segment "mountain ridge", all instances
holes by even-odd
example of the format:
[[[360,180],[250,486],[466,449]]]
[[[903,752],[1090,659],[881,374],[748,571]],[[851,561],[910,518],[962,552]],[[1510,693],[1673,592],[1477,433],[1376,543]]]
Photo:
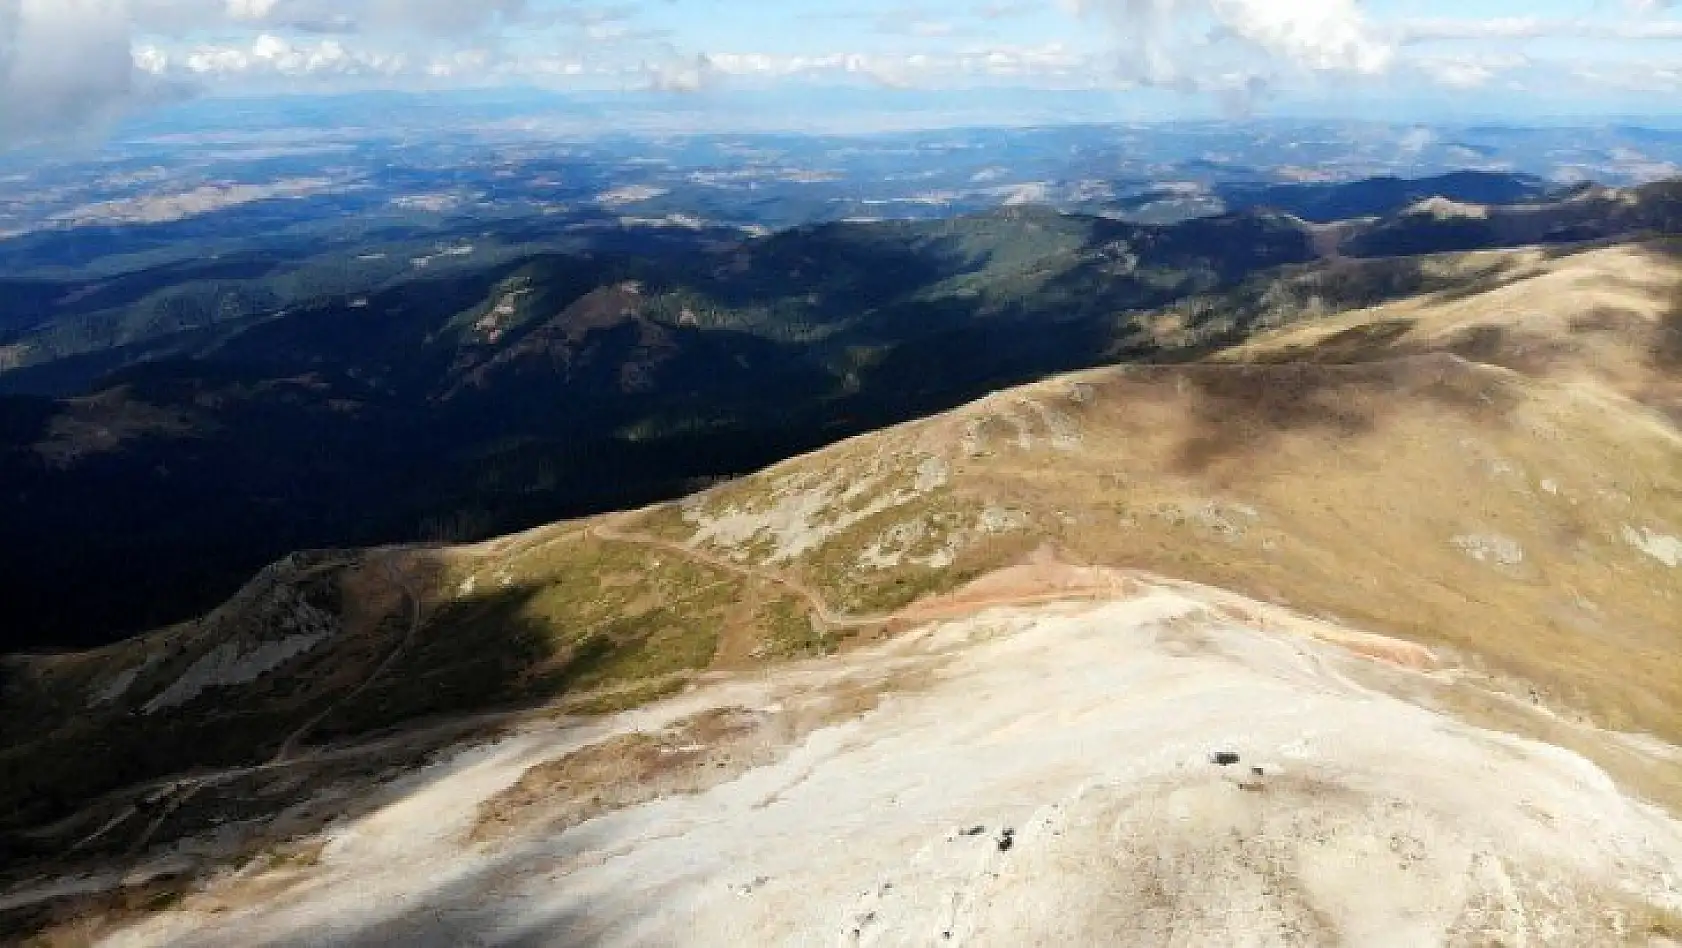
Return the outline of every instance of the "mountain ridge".
[[[695,680],[718,662],[747,669],[781,656],[825,653],[919,621],[916,605],[1023,562],[1047,545],[1071,564],[1123,564],[1272,601],[1429,647],[1482,686],[1557,710],[1561,720],[1680,738],[1674,658],[1664,634],[1677,597],[1667,541],[1682,533],[1673,363],[1664,361],[1678,318],[1675,244],[1660,240],[1566,252],[1522,250],[1439,260],[1443,274],[1502,274],[1462,294],[1433,294],[1285,324],[1197,363],[1105,367],[1000,392],[948,413],[838,443],[670,505],[521,533],[482,544],[314,554],[286,559],[210,619],[95,652],[8,661],[12,753],[4,760],[16,812],[41,819],[141,775],[256,762],[302,742],[363,740],[412,721],[535,702],[637,704]],[[219,682],[237,714],[199,717],[182,681]],[[1595,759],[1630,767],[1637,785],[1664,798],[1664,782],[1602,747]],[[71,723],[72,731],[40,730],[48,719]],[[1470,490],[1474,505],[1441,503]],[[1385,587],[1399,573],[1417,581]]]
[[[433,279],[221,331],[196,358],[176,357],[119,371],[96,401],[7,401],[7,516],[22,540],[0,566],[0,591],[19,605],[11,647],[96,642],[187,617],[231,593],[250,572],[289,549],[373,544],[425,537],[466,539],[679,494],[708,478],[733,475],[845,436],[954,406],[992,389],[1111,360],[1183,361],[1275,322],[1462,279],[1449,267],[1434,278],[1409,259],[1348,260],[1312,227],[1274,212],[1254,211],[1152,227],[1023,207],[941,221],[827,224],[687,256],[668,254],[643,264],[551,254],[498,263],[469,279]],[[1554,204],[1494,209],[1485,220],[1414,214],[1349,227],[1337,239],[1347,247],[1402,229],[1416,241],[1494,245],[1591,220],[1605,233],[1672,225],[1673,188],[1581,193]],[[69,549],[62,537],[117,535],[94,524],[119,525],[135,545]],[[635,319],[596,326],[592,298]],[[84,570],[109,577],[98,598],[82,594]],[[1181,328],[1151,314],[1177,307]]]

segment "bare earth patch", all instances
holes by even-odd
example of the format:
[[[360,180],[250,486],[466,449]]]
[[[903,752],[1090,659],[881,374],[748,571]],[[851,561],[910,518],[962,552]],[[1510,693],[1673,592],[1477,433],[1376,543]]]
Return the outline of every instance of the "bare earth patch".
[[[1542,936],[1553,944],[1645,944],[1682,905],[1682,824],[1626,796],[1588,760],[1550,745],[1475,728],[1385,693],[1436,674],[1358,657],[1314,638],[1378,644],[1356,630],[1303,636],[1327,623],[1228,593],[1131,575],[1089,574],[1085,582],[1129,587],[1120,599],[1008,609],[922,626],[895,641],[769,676],[731,677],[582,731],[531,731],[415,774],[406,798],[332,832],[304,881],[262,900],[206,912],[216,887],[107,940],[108,945],[220,945],[234,932],[248,942],[363,944],[515,943],[533,945],[905,943],[1370,944],[1489,944]],[[1041,562],[976,585],[971,593],[1074,586],[1081,570]]]

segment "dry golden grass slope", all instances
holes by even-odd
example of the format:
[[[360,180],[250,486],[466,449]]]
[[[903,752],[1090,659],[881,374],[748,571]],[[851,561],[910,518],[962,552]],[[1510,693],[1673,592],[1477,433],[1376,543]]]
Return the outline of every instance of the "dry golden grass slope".
[[[1070,561],[1132,567],[1192,579],[1448,649],[1469,665],[1515,679],[1549,706],[1586,715],[1605,726],[1682,739],[1682,440],[1675,422],[1682,259],[1666,244],[1607,247],[1569,255],[1523,250],[1502,255],[1505,277],[1480,292],[1433,295],[1285,329],[1195,365],[1101,369],[1004,392],[947,415],[857,440],[641,517],[646,531],[803,579],[845,610],[877,612],[1008,564],[1045,543]]]
[[[1630,792],[1682,814],[1682,755],[1653,751],[1653,742],[1682,743],[1682,250],[1669,242],[1447,256],[1411,264],[1469,276],[1459,288],[1287,326],[1193,364],[1104,368],[1002,392],[952,412],[847,442],[672,504],[456,549],[387,550],[291,563],[215,618],[88,655],[32,660],[13,667],[7,720],[29,724],[0,756],[0,787],[58,823],[13,834],[36,855],[76,850],[105,860],[205,828],[204,799],[284,800],[287,788],[346,777],[337,767],[358,750],[317,745],[361,737],[426,716],[561,701],[569,711],[612,712],[777,659],[821,655],[981,606],[1122,593],[1057,565],[1106,567],[1195,582],[1431,649],[1426,660],[1402,646],[1378,650],[1424,670],[1383,688],[1477,723],[1570,747],[1600,764]],[[121,758],[142,788],[82,800],[110,788],[103,753]],[[135,754],[134,743],[184,733],[201,743]],[[198,767],[197,782],[160,778]]]

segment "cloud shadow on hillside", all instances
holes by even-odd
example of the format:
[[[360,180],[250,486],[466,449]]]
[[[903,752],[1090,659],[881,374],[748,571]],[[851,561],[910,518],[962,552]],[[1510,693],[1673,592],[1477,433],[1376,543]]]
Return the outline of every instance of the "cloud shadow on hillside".
[[[1682,374],[1682,281],[1677,281],[1671,288],[1665,311],[1662,315],[1650,348],[1652,363],[1660,371],[1670,374]],[[1682,241],[1673,240],[1649,245],[1649,251],[1656,259],[1656,266],[1673,270],[1682,266]]]
[[[1498,420],[1512,410],[1517,396],[1499,382],[1449,354],[1397,358],[1381,362],[1336,364],[1193,365],[1172,369],[1190,394],[1192,430],[1185,437],[1173,462],[1176,473],[1200,474],[1270,452],[1282,438],[1304,433],[1336,440],[1359,438],[1378,430],[1385,413],[1412,400],[1424,399],[1439,408],[1487,420]]]
[[[1572,339],[1500,325],[1478,325],[1442,341],[1419,342],[1406,338],[1415,325],[1410,319],[1395,319],[1356,326],[1246,364],[1187,364],[1175,369],[1191,393],[1194,430],[1186,436],[1175,466],[1181,473],[1197,473],[1267,452],[1285,435],[1308,432],[1334,439],[1358,438],[1378,429],[1386,413],[1420,400],[1488,423],[1508,416],[1520,395],[1509,385],[1479,368],[1487,365],[1533,377],[1546,377],[1556,365],[1579,351]],[[1501,265],[1478,275],[1467,288],[1444,287],[1414,261],[1375,261],[1346,265],[1334,286],[1352,303],[1369,294],[1390,299],[1420,291],[1441,302],[1454,302],[1520,282],[1533,275],[1527,269]],[[1672,282],[1668,305],[1655,326],[1622,310],[1587,311],[1571,321],[1572,332],[1627,332],[1658,373],[1673,379],[1682,372],[1682,283]],[[1682,262],[1682,241],[1644,243],[1642,250],[1652,256],[1653,270],[1668,280]],[[1682,419],[1682,408],[1662,383],[1643,398],[1674,419]],[[1204,353],[1244,339],[1251,330],[1246,323]],[[1617,278],[1612,289],[1651,291],[1651,284]]]

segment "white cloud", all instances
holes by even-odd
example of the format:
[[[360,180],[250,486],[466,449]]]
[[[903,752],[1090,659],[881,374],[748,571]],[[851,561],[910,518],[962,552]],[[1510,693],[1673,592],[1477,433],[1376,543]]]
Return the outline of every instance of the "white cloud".
[[[1637,61],[1613,63],[1576,63],[1569,66],[1569,76],[1582,85],[1623,92],[1672,94],[1682,91],[1682,67],[1672,62]]]
[[[1215,0],[1213,8],[1217,18],[1237,36],[1274,56],[1310,70],[1339,71],[1374,74],[1384,71],[1392,61],[1393,49],[1380,39],[1353,0],[1292,0],[1286,4],[1270,0]]]
[[[1581,15],[1403,18],[1363,0],[970,0],[958,6],[920,2],[833,14],[848,23],[838,49],[826,48],[827,33],[776,38],[778,52],[702,52],[660,20],[668,5],[647,0],[0,0],[0,145],[77,130],[183,82],[232,91],[278,88],[308,90],[530,82],[559,86],[699,91],[721,84],[762,85],[788,80],[928,88],[1017,85],[1043,88],[1158,87],[1211,96],[1238,110],[1274,92],[1305,92],[1381,82],[1402,93],[1438,88],[1498,90],[1520,81],[1534,88],[1668,90],[1676,73],[1666,42],[1682,40],[1675,3],[1652,0],[1581,0]],[[1542,39],[1592,39],[1581,62]],[[1453,5],[1435,0],[1410,9],[1453,13]],[[761,0],[710,0],[756,9]],[[1057,17],[1058,6],[1085,19]]]
[[[648,87],[652,91],[689,94],[705,91],[715,86],[721,77],[721,72],[712,57],[703,54],[690,58],[683,58],[661,63],[646,64],[644,68]]]
[[[179,59],[179,67],[197,76],[300,77],[374,75],[397,75],[405,70],[408,60],[402,55],[353,51],[336,38],[312,42],[296,42],[264,32],[248,45],[199,45]],[[168,55],[148,48],[150,62],[174,65]]]
[[[1546,35],[1560,30],[1567,21],[1527,17],[1502,17],[1481,19],[1419,19],[1403,23],[1397,32],[1400,42],[1410,44],[1450,40],[1528,39]]]
[[[1604,39],[1608,40],[1657,41],[1682,39],[1682,21],[1672,19],[1594,20],[1570,18],[1503,17],[1482,19],[1420,19],[1403,22],[1395,31],[1398,43],[1412,45],[1448,41],[1520,41],[1552,37]]]
[[[173,35],[230,25],[259,29],[338,33],[358,32],[374,35],[415,34],[457,37],[529,21],[537,16],[536,5],[529,0],[131,0],[128,4],[136,28],[143,32]]]
[[[1241,107],[1247,99],[1268,86],[1282,72],[1332,72],[1374,75],[1386,72],[1394,58],[1393,46],[1373,27],[1354,0],[1062,0],[1077,13],[1100,16],[1111,22],[1120,45],[1119,73],[1123,79],[1140,84],[1223,95]]]
[[[1478,18],[1435,17],[1382,21],[1370,17],[1357,0],[1063,0],[1065,8],[1110,20],[1120,48],[1119,76],[1137,84],[1219,95],[1242,108],[1249,98],[1301,78],[1327,74],[1379,78],[1400,87],[1438,86],[1461,91],[1517,82],[1514,73],[1546,71],[1549,61],[1520,55],[1530,41],[1551,38],[1588,39],[1621,46],[1603,47],[1601,62],[1569,70],[1581,87],[1609,86],[1646,91],[1665,90],[1675,70],[1666,64],[1637,65],[1630,43],[1682,40],[1682,20],[1653,15],[1675,6],[1670,0],[1631,0],[1623,4],[1635,16],[1599,6],[1593,16],[1561,17],[1509,16]],[[1414,50],[1447,44],[1426,54]]]
[[[1093,60],[1058,43],[1035,45],[1002,45],[969,47],[938,55],[930,54],[893,55],[851,52],[812,56],[753,53],[720,53],[709,56],[712,67],[725,77],[752,79],[854,79],[894,88],[911,88],[983,82],[990,80],[1047,80],[1091,76],[1098,66]]]
[[[429,57],[418,57],[402,53],[357,48],[340,39],[298,40],[263,32],[247,43],[199,44],[183,50],[168,50],[148,43],[136,46],[133,59],[139,69],[157,76],[189,77],[204,80],[321,80],[352,77],[373,78],[413,77],[448,78],[483,75],[490,57],[483,50],[465,49]]]
[[[125,6],[121,0],[0,0],[0,146],[74,135],[89,124],[114,116],[137,97],[149,93],[131,54]]]
[[[180,81],[240,78],[383,77],[406,75],[442,77],[481,76],[487,73],[485,59],[474,60],[475,40],[537,16],[532,0],[0,0],[0,149],[34,141],[73,136],[140,103],[182,92]],[[565,15],[605,23],[623,14],[606,7],[598,12],[574,5]],[[208,34],[217,38],[182,46],[180,39]]]
[[[1497,76],[1496,70],[1481,62],[1439,58],[1418,60],[1417,67],[1438,85],[1461,89],[1469,89],[1484,86]]]
[[[1667,40],[1682,39],[1682,21],[1672,20],[1647,20],[1621,24],[1613,31],[1614,38],[1645,40]]]
[[[456,85],[528,80],[553,84],[593,76],[597,86],[639,77],[652,87],[677,89],[698,85],[705,77],[696,57],[671,46],[668,32],[635,24],[641,8],[628,0],[571,0],[558,4],[542,0],[127,0],[136,35],[134,63],[143,74],[233,90],[258,91],[275,88],[322,92],[358,88]]]
[[[977,13],[983,20],[999,20],[1016,18],[1039,12],[1043,9],[1043,4],[1034,0],[995,0],[984,4]]]
[[[235,20],[252,20],[259,21],[270,17],[279,0],[226,0],[226,8],[228,16]]]
[[[463,50],[447,57],[437,58],[427,64],[424,70],[429,79],[451,79],[461,76],[479,76],[484,74],[490,57],[488,53],[482,50]]]
[[[1438,140],[1438,135],[1430,129],[1422,127],[1417,127],[1403,134],[1398,141],[1398,149],[1405,153],[1416,155],[1422,152]]]

